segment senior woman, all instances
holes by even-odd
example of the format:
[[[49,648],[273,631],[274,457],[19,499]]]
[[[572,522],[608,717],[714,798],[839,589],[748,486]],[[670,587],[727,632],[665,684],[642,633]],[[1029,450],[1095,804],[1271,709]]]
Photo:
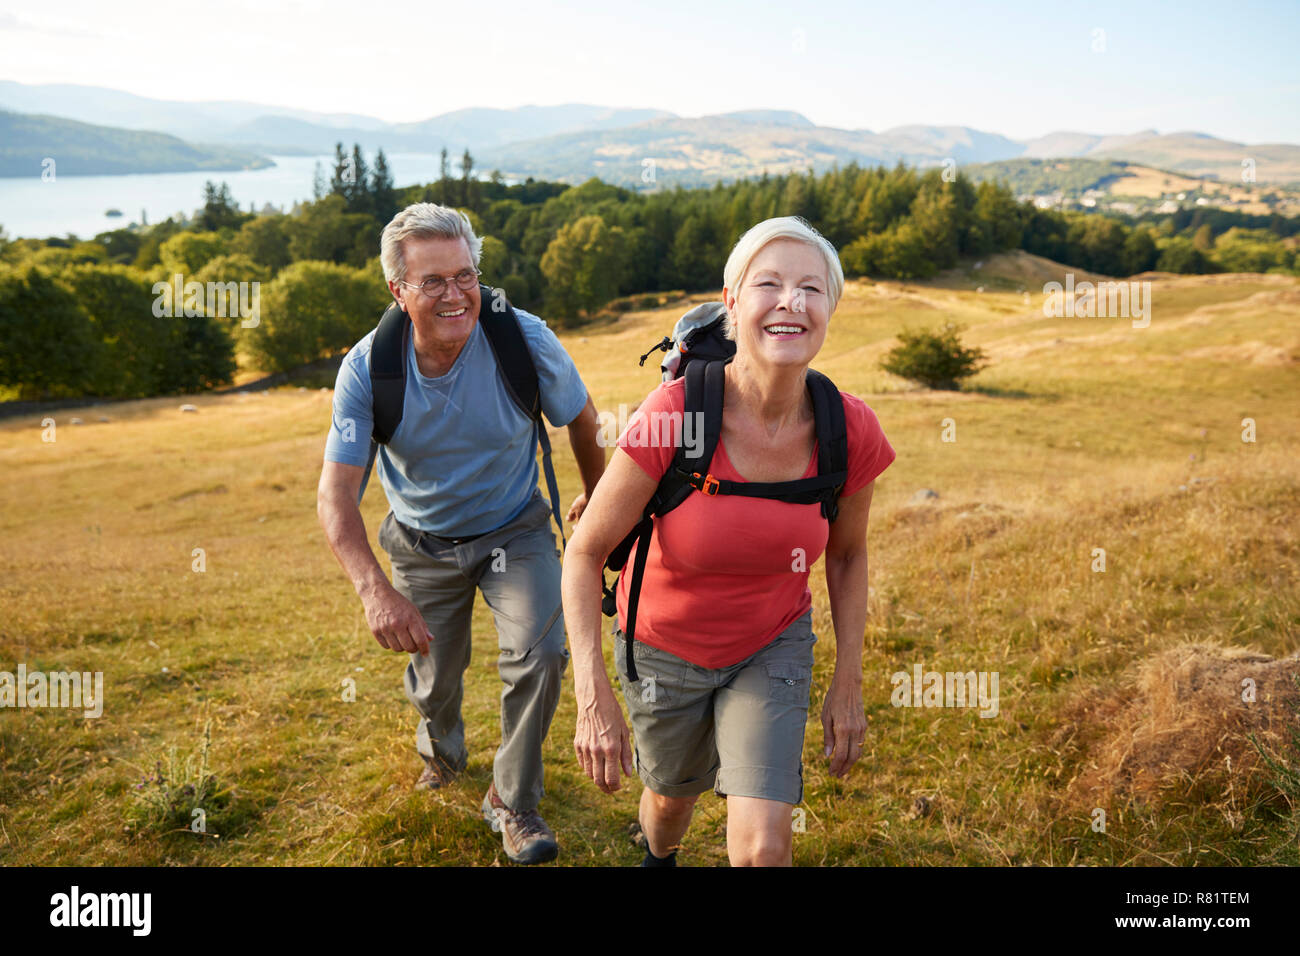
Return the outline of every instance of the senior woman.
[[[875,479],[895,458],[873,412],[862,400],[842,392],[850,462],[835,522],[828,523],[818,506],[752,497],[691,494],[679,507],[656,519],[648,549],[633,651],[637,683],[629,682],[622,628],[627,626],[627,576],[619,577],[615,658],[635,736],[635,767],[644,783],[639,816],[647,847],[644,866],[672,866],[698,796],[712,787],[727,798],[727,848],[731,865],[791,865],[793,807],[803,799],[802,754],[814,656],[808,569],[825,551],[825,574],[836,641],[835,669],[821,714],[829,771],[844,777],[860,755],[866,728],[862,697],[861,651],[867,611],[867,520]],[[805,375],[823,343],[844,282],[838,257],[831,244],[799,218],[785,217],[761,221],[738,241],[725,265],[723,298],[737,354],[726,367],[721,435],[709,469],[717,479],[783,483],[817,474],[815,420]],[[565,552],[562,607],[571,640],[578,711],[574,747],[583,770],[607,794],[635,771],[629,731],[608,679],[601,647],[600,597],[603,562],[639,519],[676,451],[629,439],[633,417]],[[641,404],[637,416],[683,412],[683,378],[662,384]]]

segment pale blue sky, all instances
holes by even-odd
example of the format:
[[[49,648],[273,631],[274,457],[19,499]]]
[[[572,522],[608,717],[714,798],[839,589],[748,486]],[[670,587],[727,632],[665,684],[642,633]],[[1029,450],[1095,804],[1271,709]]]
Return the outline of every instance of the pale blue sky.
[[[909,123],[965,125],[1022,139],[1064,129],[1101,133],[1195,130],[1242,142],[1300,142],[1300,2],[1104,2],[1088,4],[1016,0],[1001,3],[913,2],[715,3],[663,0],[638,5],[590,0],[556,6],[537,0],[489,0],[461,3],[264,0],[173,0],[165,3],[7,0],[0,16],[0,79],[102,85],[169,100],[242,99],[318,110],[363,113],[394,121],[416,120],[463,107],[579,102],[663,108],[689,117],[746,108],[795,109],[821,125],[880,130]]]

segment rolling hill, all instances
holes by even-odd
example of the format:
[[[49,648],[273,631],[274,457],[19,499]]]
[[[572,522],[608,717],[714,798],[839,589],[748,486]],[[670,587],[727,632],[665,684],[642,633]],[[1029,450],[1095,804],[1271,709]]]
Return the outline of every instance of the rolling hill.
[[[1260,185],[1300,184],[1300,146],[1285,144],[1244,144],[1196,132],[1161,133],[1152,129],[1112,136],[1062,130],[1024,141],[964,126],[906,125],[880,131],[820,126],[794,111],[754,109],[700,117],[681,117],[663,110],[576,104],[498,109],[474,108],[438,113],[432,101],[429,119],[396,124],[357,114],[327,113],[239,101],[183,102],[152,99],[101,87],[24,84],[0,80],[0,110],[54,115],[86,123],[109,124],[128,130],[155,130],[185,139],[200,139],[242,152],[328,155],[339,141],[375,151],[435,154],[445,147],[455,158],[469,148],[480,171],[499,169],[510,178],[532,177],[576,183],[595,176],[623,186],[699,185],[757,175],[847,164],[961,165],[1027,159],[1089,159],[1137,164],[1193,177],[1241,183],[1246,169]],[[158,171],[152,167],[124,169],[120,159],[101,154],[103,171]],[[85,140],[77,146],[87,160],[105,149],[102,141]]]
[[[815,365],[873,408],[898,457],[876,483],[867,534],[871,580],[862,659],[864,705],[872,720],[862,758],[844,780],[827,773],[819,711],[834,669],[835,641],[823,567],[809,575],[816,635],[815,694],[804,741],[805,828],[793,835],[795,865],[1168,866],[1229,865],[1297,865],[1298,808],[1247,738],[1293,769],[1297,652],[1300,467],[1294,399],[1300,359],[1300,282],[1283,276],[1227,275],[1152,278],[1153,322],[1140,331],[1118,318],[1045,318],[1037,290],[1069,269],[1031,256],[990,257],[974,279],[956,273],[931,283],[849,282]],[[7,865],[504,865],[501,841],[478,814],[499,739],[498,647],[489,607],[477,601],[464,701],[469,764],[463,777],[433,795],[409,789],[420,769],[402,677],[407,657],[377,647],[355,595],[327,547],[313,510],[332,398],[328,389],[285,388],[267,392],[161,398],[57,412],[57,442],[36,442],[39,414],[0,421],[0,460],[15,479],[0,487],[0,661],[104,673],[106,704],[98,721],[43,707],[0,718],[0,861]],[[577,705],[567,684],[545,746],[547,819],[559,835],[563,866],[632,865],[643,855],[628,837],[641,785],[602,795],[578,768],[571,745]],[[658,372],[635,361],[689,305],[716,292],[560,335],[599,410],[631,406],[658,384]],[[964,340],[988,351],[992,363],[960,392],[920,390],[876,367],[904,326],[964,323]],[[208,838],[145,811],[140,780],[171,753],[179,766],[210,739],[208,767],[225,799],[207,807]],[[922,664],[933,671],[1000,673],[1000,712],[989,720],[968,709],[891,706],[891,674]],[[686,866],[726,863],[724,802],[705,794],[680,856]],[[566,502],[581,486],[560,428],[554,432],[556,472]],[[389,505],[376,486],[362,505],[371,540]],[[1108,809],[1108,832],[1090,829],[1094,807]],[[1242,441],[1245,416],[1258,423],[1258,442]],[[1242,703],[1244,677],[1258,684],[1258,699]]]
[[[51,116],[20,114],[0,111],[0,177],[41,176],[46,157],[56,160],[56,175],[80,175],[176,172],[201,170],[224,171],[262,168],[273,165],[272,161],[256,154],[225,146],[196,145],[167,134],[94,125]]]

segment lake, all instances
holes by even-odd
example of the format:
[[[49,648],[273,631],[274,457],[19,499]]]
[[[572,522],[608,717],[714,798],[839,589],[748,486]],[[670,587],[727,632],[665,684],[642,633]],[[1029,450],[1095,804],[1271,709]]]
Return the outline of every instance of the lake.
[[[28,178],[0,178],[0,224],[10,238],[62,236],[72,233],[83,239],[140,221],[143,213],[151,224],[181,213],[189,217],[201,206],[204,182],[228,182],[233,197],[246,212],[251,202],[259,211],[266,202],[287,212],[296,201],[312,199],[314,168],[319,160],[328,178],[333,162],[333,156],[271,156],[276,165],[267,169],[223,172],[212,171],[92,176],[59,176],[44,182],[38,174]],[[434,154],[386,154],[396,187],[438,180],[440,157]],[[123,212],[121,217],[107,217],[104,212],[112,207]]]

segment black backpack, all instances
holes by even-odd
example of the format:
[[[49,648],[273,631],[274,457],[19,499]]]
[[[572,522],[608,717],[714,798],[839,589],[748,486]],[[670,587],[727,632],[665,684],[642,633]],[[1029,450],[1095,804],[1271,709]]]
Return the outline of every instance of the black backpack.
[[[554,518],[566,545],[557,485],[551,459],[551,448],[542,415],[538,375],[514,310],[499,291],[480,284],[481,299],[478,318],[495,357],[509,396],[524,415],[535,422],[535,431],[543,453],[543,465]],[[410,335],[411,322],[408,314],[395,302],[382,314],[372,343],[369,366],[373,407],[372,441],[358,498],[358,505],[364,495],[379,445],[390,442],[402,419],[406,382],[406,343]]]
[[[828,377],[809,368],[806,381],[813,403],[818,453],[818,475],[785,482],[740,482],[718,479],[707,472],[720,437],[726,365],[735,355],[735,344],[721,333],[725,308],[719,303],[709,303],[688,311],[678,322],[673,333],[641,357],[641,364],[658,349],[668,353],[661,367],[665,381],[685,376],[684,415],[703,413],[703,451],[698,458],[687,458],[685,444],[680,445],[637,525],[609,555],[604,568],[623,574],[632,548],[640,540],[630,579],[625,639],[628,678],[637,681],[633,647],[638,601],[655,515],[662,516],[680,505],[695,490],[710,496],[733,494],[805,504],[819,503],[823,517],[834,523],[838,514],[838,499],[848,476],[847,430],[841,394]],[[604,615],[615,617],[617,575],[613,587],[602,580]]]

